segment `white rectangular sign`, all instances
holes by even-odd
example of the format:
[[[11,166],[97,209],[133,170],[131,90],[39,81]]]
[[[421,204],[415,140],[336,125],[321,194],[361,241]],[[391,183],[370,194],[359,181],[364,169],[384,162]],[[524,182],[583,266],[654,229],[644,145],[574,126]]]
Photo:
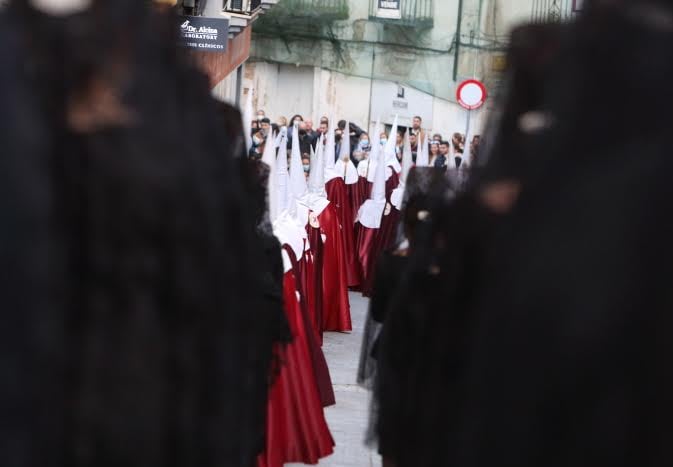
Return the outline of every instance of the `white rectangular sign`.
[[[373,82],[372,90],[371,117],[374,122],[379,116],[384,124],[392,124],[395,116],[398,115],[400,126],[412,126],[414,116],[420,116],[423,120],[423,128],[433,128],[433,96],[409,87],[388,81],[377,80]]]

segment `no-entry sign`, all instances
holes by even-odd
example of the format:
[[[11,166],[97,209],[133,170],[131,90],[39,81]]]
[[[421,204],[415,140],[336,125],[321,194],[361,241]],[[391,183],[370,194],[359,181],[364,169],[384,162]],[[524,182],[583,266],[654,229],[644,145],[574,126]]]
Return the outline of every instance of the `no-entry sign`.
[[[466,109],[471,110],[477,109],[483,105],[487,98],[487,92],[485,86],[478,80],[471,79],[463,82],[457,88],[456,96],[459,104]]]

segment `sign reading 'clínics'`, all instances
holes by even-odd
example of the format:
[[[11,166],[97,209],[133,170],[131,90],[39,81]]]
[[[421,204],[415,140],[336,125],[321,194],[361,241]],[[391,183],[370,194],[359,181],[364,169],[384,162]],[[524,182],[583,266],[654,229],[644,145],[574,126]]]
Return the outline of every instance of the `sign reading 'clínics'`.
[[[180,16],[179,39],[180,46],[206,52],[226,52],[228,42],[229,26],[229,20],[225,18],[212,18],[192,16]]]

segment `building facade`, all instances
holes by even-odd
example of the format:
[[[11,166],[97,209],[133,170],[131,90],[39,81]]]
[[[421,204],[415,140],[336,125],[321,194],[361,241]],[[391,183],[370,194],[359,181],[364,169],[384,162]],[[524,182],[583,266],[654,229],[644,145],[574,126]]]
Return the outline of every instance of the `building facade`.
[[[194,51],[190,52],[204,72],[209,76],[214,96],[219,99],[236,105],[240,102],[243,83],[243,68],[250,55],[253,23],[270,10],[280,0],[167,0],[173,1],[179,13],[184,15],[220,19],[226,19],[228,23],[228,43],[225,52],[202,52]]]
[[[564,18],[570,15],[574,0],[397,0],[280,0],[275,9],[253,27],[251,56],[244,73],[244,93],[255,88],[254,105],[273,118],[298,114],[316,119],[323,115],[334,115],[370,128],[379,116],[388,125],[397,114],[401,124],[407,126],[416,114],[423,118],[425,128],[445,134],[456,131],[465,133],[468,117],[477,133],[501,84],[509,31],[517,24],[545,19],[545,13],[561,8]],[[477,78],[485,83],[490,96],[484,108],[468,113],[457,104],[456,89],[463,80]]]

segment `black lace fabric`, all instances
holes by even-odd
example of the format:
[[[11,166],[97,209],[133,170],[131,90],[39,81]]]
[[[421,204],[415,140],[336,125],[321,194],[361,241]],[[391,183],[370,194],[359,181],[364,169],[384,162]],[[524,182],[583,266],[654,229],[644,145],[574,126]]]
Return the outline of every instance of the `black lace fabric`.
[[[671,195],[668,127],[672,119],[670,106],[654,104],[670,100],[671,54],[671,2],[644,0],[637,2],[593,2],[577,23],[566,25],[538,25],[522,28],[513,35],[504,105],[488,137],[486,163],[464,192],[451,200],[437,199],[418,235],[418,243],[383,329],[376,387],[378,417],[376,427],[380,452],[399,467],[485,466],[589,466],[672,465],[670,420],[673,416],[671,280],[673,274],[672,223],[664,213],[670,211]],[[495,209],[485,201],[489,189],[503,182],[517,186],[517,197],[503,209]],[[520,119],[530,113],[545,116],[545,123],[532,132]],[[615,105],[616,97],[625,87],[634,91]],[[639,109],[649,118],[633,119]]]
[[[509,63],[513,64],[501,108],[489,125],[492,129],[483,154],[486,165],[471,169],[469,184],[449,172],[447,188],[431,191],[428,196],[427,220],[419,224],[415,234],[416,246],[410,256],[408,269],[394,299],[381,335],[377,377],[374,390],[377,415],[372,422],[380,454],[400,466],[449,466],[458,448],[466,376],[469,372],[472,331],[479,319],[476,304],[482,294],[494,284],[484,278],[492,269],[491,258],[495,250],[494,244],[508,216],[494,213],[483,201],[483,192],[494,184],[502,182],[528,184],[542,158],[535,159],[529,148],[534,137],[522,133],[517,126],[518,119],[525,111],[542,109],[540,88],[544,83],[545,71],[554,52],[559,28],[555,26],[528,26],[513,34]]]
[[[47,233],[48,249],[38,266],[33,254],[15,241],[15,260],[33,274],[46,264],[49,275],[45,288],[31,282],[33,317],[27,330],[36,336],[26,347],[36,354],[33,379],[42,385],[35,399],[28,390],[22,397],[32,403],[31,437],[20,438],[27,446],[21,466],[233,466],[250,467],[263,445],[267,393],[273,371],[275,345],[288,339],[277,294],[268,277],[274,260],[277,271],[279,258],[267,258],[256,236],[253,201],[246,195],[220,112],[210,95],[206,79],[181,58],[170,35],[176,18],[153,12],[144,1],[97,2],[83,15],[58,20],[41,15],[17,0],[6,14],[15,28],[11,35],[25,63],[13,70],[20,76],[3,91],[13,95],[25,85],[26,94],[36,96],[35,112],[45,123],[45,135],[33,131],[33,138],[46,147],[36,155],[34,168],[8,158],[10,173],[22,173],[27,184],[0,215],[8,216],[20,206],[30,206],[30,195],[46,188],[43,220],[48,230],[18,220],[11,231],[16,238],[30,239],[39,233]],[[111,99],[115,112],[97,113],[99,99]],[[78,127],[77,112],[84,112],[92,126]],[[31,101],[8,100],[14,113]],[[3,410],[21,397],[8,394]]]

